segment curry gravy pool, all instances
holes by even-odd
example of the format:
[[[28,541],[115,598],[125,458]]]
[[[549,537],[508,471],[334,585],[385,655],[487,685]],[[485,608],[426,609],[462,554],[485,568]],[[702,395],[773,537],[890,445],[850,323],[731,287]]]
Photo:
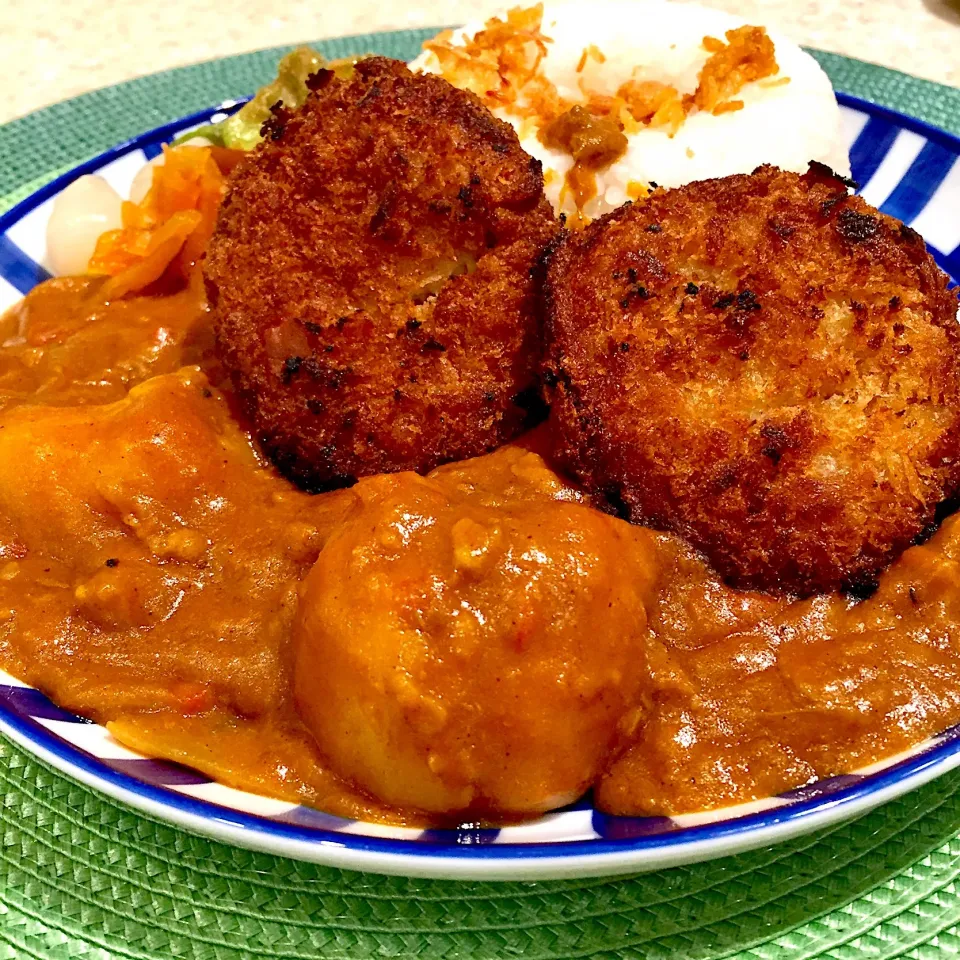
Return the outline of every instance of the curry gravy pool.
[[[616,814],[673,814],[746,801],[870,763],[960,721],[960,603],[957,592],[960,521],[950,517],[927,543],[909,549],[884,573],[874,596],[859,602],[838,594],[795,601],[727,588],[681,540],[601,514],[544,460],[536,432],[490,455],[440,468],[425,479],[412,474],[373,477],[347,490],[309,497],[260,461],[211,354],[205,306],[197,289],[103,303],[97,280],[44,283],[0,322],[0,665],[67,708],[106,724],[118,739],[137,750],[192,765],[225,783],[362,819],[407,823],[448,823],[466,813],[501,822],[565,803],[592,784],[598,807]],[[373,802],[362,787],[393,802]]]

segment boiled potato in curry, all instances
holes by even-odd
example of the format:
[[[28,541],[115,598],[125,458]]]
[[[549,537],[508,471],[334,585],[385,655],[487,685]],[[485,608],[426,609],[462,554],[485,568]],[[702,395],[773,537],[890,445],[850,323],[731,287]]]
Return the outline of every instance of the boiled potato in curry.
[[[443,814],[494,819],[545,811],[575,800],[596,779],[603,758],[631,732],[638,719],[637,696],[645,677],[646,605],[652,601],[653,573],[638,563],[630,582],[619,581],[616,569],[635,548],[615,520],[577,503],[554,501],[484,505],[443,472],[428,479],[406,474],[373,478],[357,486],[361,506],[329,540],[304,583],[297,622],[294,691],[299,710],[336,771],[388,803]]]

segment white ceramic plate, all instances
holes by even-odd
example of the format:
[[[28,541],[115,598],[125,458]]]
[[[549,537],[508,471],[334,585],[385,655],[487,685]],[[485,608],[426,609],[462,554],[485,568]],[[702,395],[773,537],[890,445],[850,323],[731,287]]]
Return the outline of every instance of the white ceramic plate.
[[[594,809],[588,799],[531,823],[499,829],[426,830],[390,827],[342,819],[315,810],[234,790],[179,765],[138,755],[113,740],[104,728],[61,710],[37,691],[0,672],[0,729],[16,742],[74,778],[163,820],[232,843],[335,866],[405,875],[489,879],[527,879],[635,872],[722,856],[793,837],[860,814],[960,765],[960,729],[954,728],[876,766],[753,803],[705,813],[671,817],[628,818],[608,816]],[[954,278],[960,276],[960,140],[918,121],[839,94],[853,171],[867,201],[916,228],[926,239],[939,263]],[[0,218],[0,309],[6,308],[48,275],[43,267],[46,224],[54,197],[80,174],[98,172],[125,196],[135,173],[175,135],[236,107],[231,102],[152,131],[117,147],[62,176]]]

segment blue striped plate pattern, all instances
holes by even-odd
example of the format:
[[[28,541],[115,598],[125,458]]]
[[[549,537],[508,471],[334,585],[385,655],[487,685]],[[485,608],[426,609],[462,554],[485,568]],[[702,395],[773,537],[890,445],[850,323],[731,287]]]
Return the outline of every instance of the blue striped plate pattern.
[[[234,790],[177,764],[141,756],[123,747],[102,727],[60,709],[39,692],[0,671],[0,731],[69,775],[148,813],[226,841],[342,867],[427,876],[521,879],[634,872],[725,855],[795,836],[859,814],[960,764],[960,729],[955,728],[872,767],[796,789],[785,794],[726,809],[671,817],[612,817],[595,810],[588,799],[529,823],[496,829],[467,824],[455,830],[426,830],[385,826],[343,819],[302,806]],[[956,281],[960,270],[960,139],[907,117],[839,93],[845,135],[850,145],[852,172],[868,202],[921,232],[940,266]],[[91,160],[53,182],[0,218],[0,310],[7,308],[49,275],[44,267],[46,225],[55,196],[79,174],[98,172],[124,197],[136,172],[178,133],[232,111],[238,103],[230,102],[152,131]]]

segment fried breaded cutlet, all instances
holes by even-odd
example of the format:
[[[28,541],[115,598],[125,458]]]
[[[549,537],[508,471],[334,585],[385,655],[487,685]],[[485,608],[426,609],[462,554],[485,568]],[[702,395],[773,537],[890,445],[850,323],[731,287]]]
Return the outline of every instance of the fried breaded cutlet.
[[[871,207],[821,164],[802,176],[763,166],[752,174],[694,183],[622,208],[559,242],[548,269],[545,374],[551,406],[550,429],[557,458],[591,489],[607,497],[630,520],[678,532],[703,551],[722,575],[735,585],[803,594],[839,588],[868,588],[874,575],[933,521],[937,505],[960,485],[960,334],[957,298],[916,232]]]
[[[265,143],[235,168],[203,268],[222,357],[249,411],[264,450],[287,476],[309,490],[347,485],[363,475],[404,470],[427,471],[441,463],[490,451],[526,427],[531,406],[542,408],[536,379],[541,340],[535,264],[557,226],[544,194],[540,163],[523,152],[512,126],[495,119],[477,98],[437,77],[414,75],[398,61],[375,57],[358,62],[349,81],[323,70],[311,80],[312,94],[295,114],[277,107],[265,126]]]

